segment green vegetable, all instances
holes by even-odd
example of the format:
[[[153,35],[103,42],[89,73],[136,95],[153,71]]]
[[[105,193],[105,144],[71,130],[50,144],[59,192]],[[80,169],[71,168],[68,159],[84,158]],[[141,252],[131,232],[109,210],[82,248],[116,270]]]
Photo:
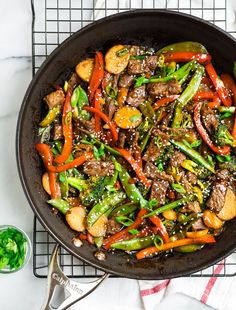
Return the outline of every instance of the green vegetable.
[[[186,194],[186,191],[182,185],[181,184],[173,183],[172,182],[171,186],[176,192],[184,194],[185,192]]]
[[[87,95],[80,85],[74,89],[71,99],[71,105],[73,108],[77,106],[78,108],[78,112],[80,117],[84,118],[85,120],[89,120],[91,117],[90,113],[87,111],[83,110],[83,107],[89,105],[89,103]]]
[[[95,237],[94,240],[94,242],[98,249],[100,249],[101,248],[103,244],[103,239],[105,238],[101,237]]]
[[[127,54],[129,53],[129,49],[128,48],[124,48],[122,49],[117,51],[116,54],[118,57],[123,57]]]
[[[161,49],[157,51],[156,55],[159,55],[163,53],[170,52],[189,52],[204,53],[208,53],[207,49],[201,44],[197,42],[191,41],[183,41],[185,42],[180,42],[176,43],[166,46]]]
[[[190,101],[197,91],[200,85],[201,81],[204,71],[204,67],[200,65],[196,65],[196,70],[193,76],[185,89],[181,94],[176,100],[176,104],[173,121],[172,126],[172,127],[176,128],[180,128],[183,119],[183,115],[182,110],[186,104]]]
[[[138,208],[138,204],[136,203],[131,202],[129,203],[128,203],[124,205],[119,206],[113,210],[112,211],[109,215],[110,217],[114,215],[125,215],[129,214],[133,212]]]
[[[180,199],[167,204],[160,207],[142,217],[145,218],[150,217],[156,215],[157,215],[167,210],[173,209],[185,204],[188,202],[192,201],[194,199],[194,195],[189,195],[185,197]]]
[[[147,133],[141,141],[140,145],[141,151],[142,152],[143,152],[149,140],[154,127],[155,126],[151,126]]]
[[[38,129],[38,135],[41,136],[40,142],[43,143],[48,142],[50,141],[51,125],[47,125],[49,126],[43,127]]]
[[[94,156],[96,160],[100,160],[99,159],[104,157],[105,155],[105,148],[104,144],[101,144],[99,148],[99,150],[95,145],[94,147],[94,151],[93,149],[94,153]]]
[[[223,156],[216,154],[216,157],[218,161],[222,163],[226,162],[230,162],[231,160],[231,156],[229,155]]]
[[[74,177],[68,177],[67,180],[68,184],[73,187],[80,191],[84,190],[88,188],[88,185],[86,181],[85,180]]]
[[[108,85],[105,90],[107,95],[111,98],[114,99],[117,97],[117,92],[118,94],[117,90],[116,90],[110,85]]]
[[[148,101],[146,101],[142,103],[139,106],[139,108],[144,116],[149,118],[153,118],[155,114],[155,113],[151,105]]]
[[[46,201],[55,208],[59,210],[61,213],[65,215],[70,208],[72,207],[67,201],[60,198],[55,198],[57,199],[53,199]]]
[[[123,215],[122,215],[115,217],[115,219],[116,221],[124,226],[128,226],[127,227],[133,224],[134,221],[128,217]]]
[[[224,125],[220,124],[217,129],[214,136],[215,136],[215,140],[217,144],[218,145],[220,146],[229,145],[233,147],[235,147],[236,145],[236,141],[232,136],[229,131],[226,125]]]
[[[93,206],[93,207],[90,211],[87,217],[87,222],[89,227],[93,226],[93,224],[97,221],[99,217],[105,213],[110,209],[123,201],[126,197],[125,193],[122,191],[121,191],[111,194]]]
[[[130,234],[135,235],[139,233],[140,232],[136,229],[132,229],[128,231]]]
[[[232,106],[228,107],[224,106],[219,106],[218,109],[220,113],[225,113],[226,112],[232,114],[234,114],[236,109],[236,107]]]
[[[170,142],[175,146],[179,148],[179,149],[193,160],[200,165],[201,165],[213,173],[215,173],[214,167],[207,161],[206,160],[206,159],[202,157],[202,155],[195,150],[188,147],[184,144],[184,143],[172,140]]]
[[[152,199],[148,201],[148,202],[150,209],[152,209],[157,206],[158,202],[157,199]]]
[[[53,122],[59,113],[61,113],[61,109],[62,109],[61,105],[57,105],[57,106],[49,110],[47,114],[43,120],[39,123],[39,126],[44,127],[48,126],[49,125]]]
[[[148,201],[145,199],[144,198],[139,190],[135,185],[136,184],[130,184],[129,181],[131,178],[129,174],[124,167],[121,166],[121,170],[119,173],[119,177],[123,187],[127,195],[131,200],[133,202],[139,202],[141,207],[143,208],[148,207]]]
[[[116,242],[111,245],[111,248],[120,249],[126,251],[132,251],[142,249],[147,247],[153,244],[154,236],[146,236],[148,237],[139,238],[135,238],[127,240]]]
[[[154,244],[157,249],[161,250],[162,246],[164,243],[162,238],[158,235],[156,235],[154,239]]]
[[[0,231],[0,270],[9,267],[10,270],[16,270],[20,268],[24,263],[26,251],[26,240],[22,233],[19,231],[13,228],[8,228]]]

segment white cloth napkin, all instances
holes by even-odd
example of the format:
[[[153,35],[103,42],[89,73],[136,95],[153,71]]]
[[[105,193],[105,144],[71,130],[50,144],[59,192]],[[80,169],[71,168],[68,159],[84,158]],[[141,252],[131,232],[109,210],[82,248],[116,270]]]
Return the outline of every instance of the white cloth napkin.
[[[236,288],[236,280],[234,277],[226,279],[222,277],[190,278],[185,277],[171,280],[153,281],[139,281],[140,294],[145,310],[152,310],[159,309],[159,306],[163,299],[173,294],[178,293],[183,294],[196,299],[216,309],[223,310],[232,310],[236,308],[236,296],[235,292]],[[191,0],[191,8],[199,8],[199,10],[192,10],[191,13],[195,15],[210,20],[212,19],[212,10],[204,10],[204,16],[202,16],[201,7],[208,8],[213,8],[213,2],[216,7],[224,7],[224,1],[200,0]],[[190,1],[186,0],[170,0],[168,1],[156,1],[156,8],[166,8],[166,2],[169,9],[174,8],[181,7],[183,12],[190,13],[190,11],[184,10],[184,8],[190,8]],[[227,25],[226,30],[231,31],[235,31],[236,29],[235,16],[236,4],[235,0],[232,0],[231,3],[226,3],[232,7],[227,9]],[[142,2],[138,0],[122,0],[122,8],[128,8],[131,2],[133,8],[140,8]],[[112,8],[112,1],[97,0],[95,7],[98,8]],[[223,261],[222,264],[214,266],[214,274],[222,275],[225,271]],[[227,260],[227,265],[231,263],[236,263],[236,254],[232,254]],[[152,7],[153,1],[145,0],[143,3],[145,8],[149,8]],[[224,12],[219,10],[217,14],[221,14],[221,18],[219,15],[215,16],[216,20],[225,19]],[[95,13],[95,20],[103,17],[98,9]],[[216,25],[224,27],[220,22]],[[108,13],[114,13],[116,12],[108,11]]]

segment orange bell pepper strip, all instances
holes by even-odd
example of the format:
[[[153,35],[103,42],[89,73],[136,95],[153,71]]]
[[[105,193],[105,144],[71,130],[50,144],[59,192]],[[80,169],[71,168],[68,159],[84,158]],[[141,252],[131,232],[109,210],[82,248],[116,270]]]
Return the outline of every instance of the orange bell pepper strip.
[[[94,102],[94,108],[99,109],[97,110],[101,110],[101,95],[102,97],[101,90],[99,89],[97,89],[95,93]],[[101,132],[101,120],[99,115],[97,114],[95,114],[95,131],[97,134]]]
[[[52,164],[52,160],[53,156],[52,152],[50,148],[47,144],[41,143],[39,143],[35,145],[35,147],[42,159],[44,163],[45,167],[49,172],[53,172],[55,173],[64,171],[81,165],[86,161],[90,159],[94,158],[94,156],[92,152],[86,152],[82,155],[76,158],[72,161],[66,164],[58,166],[53,166]]]
[[[71,153],[72,149],[73,136],[72,127],[72,107],[70,102],[71,100],[72,93],[72,89],[70,87],[67,92],[66,97],[63,108],[62,121],[63,133],[64,139],[64,143],[61,154],[57,155],[54,160],[55,163],[60,164],[65,162],[68,158]]]
[[[144,174],[143,170],[138,163],[133,157],[130,153],[130,152],[122,148],[120,148],[114,147],[114,149],[118,151],[130,164],[140,180],[146,187],[151,186],[152,182],[152,181],[147,179],[146,175]]]
[[[187,62],[193,60],[197,60],[199,64],[200,63],[203,63],[210,62],[212,57],[208,54],[192,52],[166,52],[168,53],[164,53],[165,61],[166,62]]]
[[[52,165],[53,159],[53,155],[48,145],[44,144],[36,144],[36,149],[40,154],[42,158],[46,168],[48,168],[49,165]],[[49,181],[49,185],[52,199],[60,198],[61,196],[60,187],[58,183],[57,182],[57,176],[55,172],[49,172],[48,170]]]
[[[169,103],[174,101],[180,96],[178,95],[172,95],[174,96],[164,97],[156,101],[152,106],[155,112],[158,108],[159,108],[163,106],[165,106]]]
[[[144,249],[140,251],[136,254],[136,258],[139,260],[144,258],[148,256],[156,253],[160,251],[166,251],[176,247],[193,244],[200,244],[215,243],[216,241],[214,237],[215,236],[207,235],[202,237],[196,238],[187,238],[181,239],[171,242],[166,243],[161,246],[161,248],[158,248],[154,246]]]
[[[230,146],[226,145],[222,147],[217,147],[219,146],[214,145],[209,136],[206,130],[203,126],[201,120],[201,108],[203,104],[203,103],[201,100],[196,106],[194,109],[194,120],[196,127],[197,130],[200,135],[205,143],[207,144],[212,151],[220,155],[226,155],[230,154],[230,150],[231,150]]]
[[[168,233],[165,226],[164,225],[160,219],[157,215],[153,216],[149,218],[151,220],[153,224],[155,224],[158,229],[158,230],[160,234],[163,239],[164,243],[168,243],[169,242],[169,238]]]
[[[98,109],[92,107],[84,106],[83,109],[87,111],[98,115],[109,127],[113,136],[113,139],[114,143],[117,142],[118,138],[118,133],[116,125],[108,118],[108,116]]]
[[[147,214],[147,212],[143,207],[139,212],[136,219],[133,224],[129,226],[117,233],[107,238],[103,241],[103,247],[107,250],[110,248],[111,244],[116,243],[114,242],[120,241],[126,239],[132,235],[130,233],[129,235],[129,230],[136,229],[141,224],[143,220],[142,217]]]
[[[93,71],[91,77],[88,88],[88,97],[91,104],[92,102],[96,91],[100,85],[104,76],[104,60],[103,55],[101,52],[97,51],[95,55],[95,59]]]
[[[212,64],[213,63],[210,63],[206,65],[205,68],[209,76],[212,81],[217,92],[222,102],[225,106],[231,106],[232,104],[232,100],[226,88],[223,83],[219,78]]]

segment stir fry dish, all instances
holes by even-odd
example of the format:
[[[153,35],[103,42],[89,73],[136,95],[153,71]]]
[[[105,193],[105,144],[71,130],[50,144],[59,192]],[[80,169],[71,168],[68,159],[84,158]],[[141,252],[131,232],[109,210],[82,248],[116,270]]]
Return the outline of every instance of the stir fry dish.
[[[65,216],[66,223],[75,233],[74,243],[81,247],[85,242],[96,245],[97,249],[95,256],[100,260],[105,260],[107,251],[121,250],[135,256],[138,260],[163,253],[175,251],[183,253],[193,252],[201,249],[207,244],[215,243],[217,238],[223,231],[224,223],[236,216],[236,148],[236,89],[234,77],[226,73],[219,74],[214,67],[214,60],[205,47],[198,42],[179,42],[157,50],[146,46],[116,45],[104,52],[98,51],[90,58],[81,61],[63,85],[54,85],[55,89],[44,97],[44,110],[39,127],[40,142],[35,147],[42,159],[45,169],[42,178],[42,186],[51,198],[47,201],[55,213],[59,212]]]

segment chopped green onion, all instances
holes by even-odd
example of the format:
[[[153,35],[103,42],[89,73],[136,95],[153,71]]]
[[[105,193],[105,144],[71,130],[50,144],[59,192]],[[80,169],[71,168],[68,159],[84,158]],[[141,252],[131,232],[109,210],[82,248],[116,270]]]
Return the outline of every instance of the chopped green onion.
[[[133,224],[133,220],[132,220],[129,218],[125,216],[117,216],[115,219],[116,221],[124,226],[129,226]]]
[[[161,250],[162,247],[164,243],[162,238],[158,235],[156,236],[155,236],[154,240],[154,244],[157,249],[160,250]],[[159,244],[158,242],[159,240]]]
[[[132,229],[128,231],[130,234],[134,235],[139,233],[140,232],[136,229]]]
[[[124,48],[116,52],[116,55],[119,57],[123,57],[129,53],[129,49],[128,48]]]
[[[106,90],[107,95],[111,98],[114,99],[117,97],[117,90],[116,90],[110,85],[108,85],[105,90]]]
[[[218,161],[222,163],[226,162],[230,162],[231,160],[231,156],[229,155],[222,156],[217,154],[216,157]]]
[[[142,116],[140,115],[142,114],[138,114],[130,116],[130,118],[129,118],[131,122],[135,123],[136,121],[140,120]]]
[[[186,191],[182,185],[176,183],[172,183],[171,186],[176,192],[184,194],[185,192],[186,194]]]

